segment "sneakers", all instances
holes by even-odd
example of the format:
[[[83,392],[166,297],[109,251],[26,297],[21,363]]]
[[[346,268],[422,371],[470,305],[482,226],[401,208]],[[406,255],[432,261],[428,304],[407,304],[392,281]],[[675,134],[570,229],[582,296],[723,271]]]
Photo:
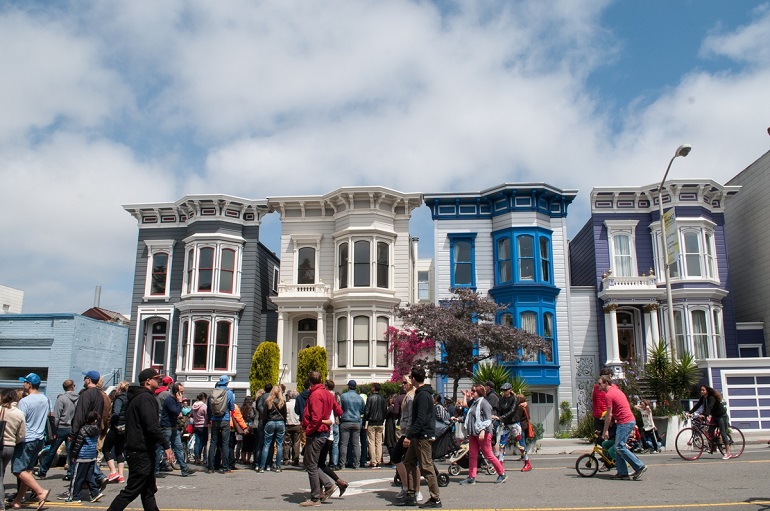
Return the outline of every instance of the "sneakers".
[[[498,475],[497,480],[496,478],[495,484],[499,484],[504,483],[507,479],[508,477],[506,473],[505,473]]]
[[[415,497],[415,499],[417,502],[421,502],[423,499],[423,494],[420,492],[419,491]]]
[[[529,460],[526,460],[525,463],[524,467],[520,470],[523,472],[527,472],[532,470],[532,466]]]
[[[320,500],[308,499],[301,503],[300,504],[301,507],[320,507]]]
[[[335,483],[331,483],[333,484],[328,488],[323,491],[320,498],[320,501],[323,502],[330,498],[337,489],[337,485]]]
[[[187,468],[189,469],[181,471],[181,477],[186,477],[196,472],[196,470]]]
[[[112,472],[114,473],[110,473],[107,477],[108,482],[112,482],[118,479],[119,478],[119,474],[116,472]]]
[[[467,478],[459,482],[459,484],[464,485],[471,485],[476,483],[476,482],[475,478],[467,477]]]
[[[63,476],[62,480],[65,481],[71,481],[71,477],[70,475],[66,475],[64,476]]]
[[[721,458],[724,460],[728,460],[732,457],[731,456],[730,454],[726,454]]]
[[[396,503],[397,506],[403,506],[401,507],[410,506],[415,506],[417,505],[417,501],[414,497],[410,497],[406,496],[402,501]]]
[[[57,500],[65,501],[69,501],[67,500],[70,499],[70,495],[69,492],[65,492],[58,495],[56,496]]]
[[[98,502],[100,500],[104,497],[104,493],[101,492],[95,496],[92,497],[90,501],[92,503]]]
[[[46,478],[46,473],[42,472],[38,470],[35,470],[33,473],[34,476],[42,480]]]
[[[633,473],[631,477],[634,481],[640,480],[641,476],[646,472],[647,468],[646,464],[645,466],[643,466],[638,470]]]
[[[617,474],[610,476],[610,479],[613,480],[630,480],[630,479],[629,475],[626,475]]]
[[[125,478],[123,476],[119,476],[117,481],[121,484],[125,483]]]
[[[427,501],[418,507],[422,508],[441,508],[442,506],[442,502],[431,497]]]
[[[407,490],[403,488],[402,488],[395,498],[398,500],[402,500],[407,497]]]

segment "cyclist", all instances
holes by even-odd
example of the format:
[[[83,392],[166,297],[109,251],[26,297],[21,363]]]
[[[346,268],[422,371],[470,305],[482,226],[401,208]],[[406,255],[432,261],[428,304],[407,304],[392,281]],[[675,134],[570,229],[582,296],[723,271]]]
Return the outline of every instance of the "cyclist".
[[[691,410],[687,413],[688,419],[698,408],[702,407],[702,415],[705,417],[710,417],[708,428],[708,439],[714,439],[715,428],[719,428],[721,437],[725,448],[725,453],[722,459],[727,460],[731,458],[730,447],[730,440],[728,434],[728,418],[726,410],[722,401],[722,395],[716,390],[703,384],[700,388],[700,399]]]

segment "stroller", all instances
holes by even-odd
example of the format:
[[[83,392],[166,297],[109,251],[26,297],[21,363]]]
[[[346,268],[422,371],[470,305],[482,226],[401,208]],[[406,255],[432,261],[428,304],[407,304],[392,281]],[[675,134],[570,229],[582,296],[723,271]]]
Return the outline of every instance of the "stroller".
[[[450,475],[455,476],[460,474],[462,469],[469,469],[469,442],[465,441],[450,457],[448,471]],[[479,450],[478,457],[478,467],[480,471],[484,471],[488,474],[491,475],[496,473],[494,467],[483,456]]]
[[[462,448],[456,444],[454,424],[436,437],[432,445],[432,452],[431,456],[432,460],[442,460],[448,456],[452,459],[452,455]],[[449,482],[449,476],[445,473],[437,472],[438,486],[443,487],[448,486]],[[397,471],[392,482],[396,486],[401,486],[401,479]]]

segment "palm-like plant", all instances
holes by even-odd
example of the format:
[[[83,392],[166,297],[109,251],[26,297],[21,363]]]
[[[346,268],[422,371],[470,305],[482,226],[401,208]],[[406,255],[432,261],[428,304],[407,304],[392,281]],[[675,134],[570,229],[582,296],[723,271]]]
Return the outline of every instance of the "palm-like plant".
[[[513,376],[508,368],[495,364],[479,364],[476,369],[471,380],[476,384],[483,384],[488,381],[494,382],[495,390],[499,391],[500,387],[505,383],[511,383],[513,394],[520,394],[529,395],[529,388],[527,382],[519,376]]]
[[[644,374],[648,381],[650,390],[657,399],[657,409],[661,414],[681,413],[681,400],[690,397],[692,389],[700,380],[701,374],[693,356],[688,352],[683,352],[678,360],[671,360],[668,350],[668,343],[662,339],[649,349],[647,361],[644,367]]]

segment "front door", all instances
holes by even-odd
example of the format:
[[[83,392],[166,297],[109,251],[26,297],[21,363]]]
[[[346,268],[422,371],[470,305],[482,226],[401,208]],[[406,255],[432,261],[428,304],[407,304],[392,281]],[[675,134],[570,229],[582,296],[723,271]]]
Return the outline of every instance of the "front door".
[[[295,341],[295,352],[293,358],[293,367],[292,374],[296,375],[297,365],[297,357],[300,350],[310,347],[316,346],[317,332],[317,320],[314,318],[306,318],[298,320]]]
[[[617,311],[618,328],[617,332],[618,340],[619,356],[622,361],[630,361],[634,359],[636,354],[635,345],[635,337],[634,318],[632,312]]]

